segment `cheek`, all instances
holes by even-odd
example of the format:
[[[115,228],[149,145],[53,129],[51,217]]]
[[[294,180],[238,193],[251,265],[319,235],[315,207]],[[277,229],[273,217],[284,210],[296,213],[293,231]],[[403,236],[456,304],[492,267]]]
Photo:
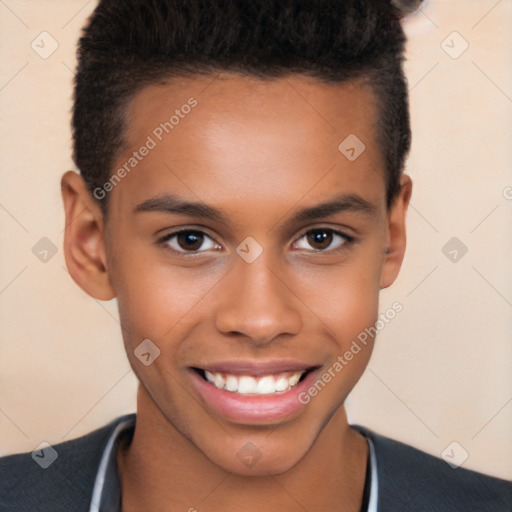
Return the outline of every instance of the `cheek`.
[[[325,267],[310,273],[305,272],[297,283],[300,288],[304,302],[326,325],[339,343],[344,345],[366,328],[374,324],[377,318],[378,312],[380,271],[382,265],[381,260],[375,257],[376,251],[365,251],[369,254],[362,252],[349,263],[340,265],[336,267]]]
[[[342,338],[344,341],[355,338],[366,328],[374,324],[378,314],[379,282],[377,277],[377,273],[372,273],[369,267],[355,268],[336,283],[336,288],[339,292],[335,310],[331,307],[330,312],[335,332],[341,331],[344,335]]]
[[[172,339],[178,340],[200,322],[209,320],[215,324],[215,302],[212,297],[222,295],[225,282],[222,278],[230,269],[170,265],[163,255],[155,257],[154,249],[131,243],[132,250],[124,254],[115,248],[127,246],[120,241],[114,244],[112,281],[117,294],[119,312],[126,342],[136,345],[146,338],[166,343],[166,348],[172,350]],[[306,308],[303,312],[306,316],[308,308],[325,324],[338,343],[341,349],[367,327],[374,324],[377,317],[380,273],[382,261],[378,256],[378,243],[366,243],[345,261],[335,265],[322,265],[304,264],[284,270],[291,288]]]
[[[133,251],[131,255],[118,259],[115,279],[120,318],[125,334],[135,343],[140,339],[146,338],[160,340],[179,337],[178,333],[187,326],[188,330],[197,317],[205,312],[201,310],[204,300],[217,284],[222,275],[217,272],[204,272],[200,274],[196,270],[169,265],[142,251]]]

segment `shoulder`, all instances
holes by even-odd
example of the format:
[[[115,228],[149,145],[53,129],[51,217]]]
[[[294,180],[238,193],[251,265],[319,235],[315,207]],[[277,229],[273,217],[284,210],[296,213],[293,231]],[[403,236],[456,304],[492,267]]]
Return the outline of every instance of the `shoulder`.
[[[512,511],[512,482],[511,482],[459,467],[453,468],[443,460],[400,442],[378,434],[361,426],[351,426],[370,438],[373,443],[377,467],[379,495],[379,511],[414,510],[418,512],[424,511],[449,512],[461,511],[468,512],[497,512]]]
[[[135,414],[118,417],[107,425],[79,438],[54,445],[44,451],[15,454],[0,458],[0,511],[5,512],[12,512],[24,510],[36,510],[42,512],[72,511],[88,511],[95,478],[104,448],[117,425],[126,419],[133,419]]]

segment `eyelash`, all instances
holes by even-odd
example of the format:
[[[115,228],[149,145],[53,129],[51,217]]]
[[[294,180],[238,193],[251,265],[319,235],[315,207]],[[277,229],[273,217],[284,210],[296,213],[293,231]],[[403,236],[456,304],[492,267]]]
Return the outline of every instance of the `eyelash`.
[[[308,234],[316,232],[323,232],[338,236],[343,239],[343,243],[335,249],[313,249],[307,252],[320,253],[337,253],[346,250],[349,246],[355,242],[355,238],[342,232],[336,230],[332,228],[324,227],[316,227],[305,232],[296,240],[298,241],[307,236]],[[165,246],[165,248],[180,256],[191,257],[208,251],[201,251],[195,250],[191,251],[177,250],[170,247],[168,242],[172,239],[183,233],[192,233],[205,236],[216,243],[214,239],[205,232],[198,229],[187,228],[172,232],[165,235],[158,240],[157,243]]]

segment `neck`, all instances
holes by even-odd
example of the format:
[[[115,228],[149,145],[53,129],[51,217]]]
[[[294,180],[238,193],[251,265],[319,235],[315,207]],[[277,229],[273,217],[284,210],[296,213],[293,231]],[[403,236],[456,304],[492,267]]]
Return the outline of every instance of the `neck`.
[[[117,458],[122,490],[123,512],[141,510],[158,510],[163,512],[180,510],[192,512],[213,511],[233,512],[241,509],[247,512],[259,511],[265,507],[271,510],[288,511],[305,510],[312,511],[336,510],[359,512],[363,493],[368,447],[365,438],[349,427],[344,407],[340,407],[324,427],[311,448],[299,462],[289,470],[278,475],[260,476],[247,476],[230,473],[213,463],[190,441],[183,436],[165,417],[143,389],[139,388],[137,421],[132,443],[118,452]]]

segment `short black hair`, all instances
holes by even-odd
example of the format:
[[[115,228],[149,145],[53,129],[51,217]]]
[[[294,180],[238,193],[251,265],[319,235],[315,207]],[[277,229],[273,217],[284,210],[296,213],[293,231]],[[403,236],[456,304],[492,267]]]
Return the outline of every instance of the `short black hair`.
[[[84,29],[78,45],[78,62],[74,85],[73,128],[73,158],[91,193],[107,182],[125,143],[125,114],[130,100],[144,87],[180,76],[200,75],[225,71],[265,79],[279,78],[291,74],[305,75],[326,83],[344,83],[355,80],[369,85],[375,96],[379,109],[377,139],[384,158],[387,176],[387,207],[391,205],[400,188],[400,178],[411,141],[407,85],[403,70],[405,38],[399,15],[389,0],[100,0]],[[108,196],[100,201],[103,212],[107,213]]]

